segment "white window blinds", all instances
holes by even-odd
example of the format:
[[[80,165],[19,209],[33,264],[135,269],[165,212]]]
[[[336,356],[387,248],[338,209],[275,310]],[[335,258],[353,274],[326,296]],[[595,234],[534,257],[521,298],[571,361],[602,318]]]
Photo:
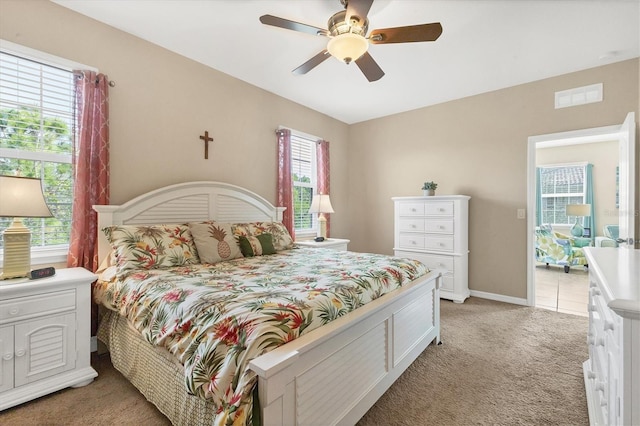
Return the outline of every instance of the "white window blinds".
[[[583,204],[585,199],[585,165],[569,165],[567,166],[546,166],[541,168],[540,173],[540,185],[542,205],[542,223],[559,224],[567,224],[572,223],[566,213],[566,204]]]
[[[310,231],[315,230],[316,224],[314,215],[308,213],[313,195],[316,191],[317,185],[316,146],[316,142],[292,131],[291,138],[292,179],[294,188],[293,200],[294,206],[294,224],[296,231]]]
[[[73,178],[72,161],[75,112],[74,97],[74,74],[69,70],[53,66],[5,52],[0,52],[0,174],[42,178],[45,198],[54,217],[46,219],[26,219],[25,223],[32,231],[32,247],[67,245],[69,241],[73,192]],[[10,218],[0,218],[0,230],[9,226]]]

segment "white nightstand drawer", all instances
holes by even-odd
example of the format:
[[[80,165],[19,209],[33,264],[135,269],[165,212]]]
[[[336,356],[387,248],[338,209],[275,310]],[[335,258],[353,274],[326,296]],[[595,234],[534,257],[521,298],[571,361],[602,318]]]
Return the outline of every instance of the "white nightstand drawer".
[[[45,314],[54,313],[75,309],[76,301],[76,297],[75,290],[65,290],[65,291],[46,293],[7,300],[0,303],[0,323],[11,321],[12,322],[36,316],[41,316]]]
[[[400,216],[424,216],[425,212],[425,204],[421,202],[406,202],[399,205],[399,212]]]
[[[453,220],[449,219],[437,219],[435,220],[427,220],[425,226],[425,231],[429,233],[454,234],[454,224]]]
[[[439,236],[427,235],[424,240],[424,248],[428,250],[432,250],[452,252],[454,249],[454,240],[452,235],[451,237],[445,236]]]
[[[328,238],[321,242],[315,242],[314,240],[302,241],[296,241],[296,245],[300,247],[317,248],[321,248],[332,249],[338,251],[348,251],[348,245],[350,240],[346,239]]]
[[[425,214],[431,216],[454,216],[454,203],[451,201],[438,201],[436,202],[430,202],[425,205]]]

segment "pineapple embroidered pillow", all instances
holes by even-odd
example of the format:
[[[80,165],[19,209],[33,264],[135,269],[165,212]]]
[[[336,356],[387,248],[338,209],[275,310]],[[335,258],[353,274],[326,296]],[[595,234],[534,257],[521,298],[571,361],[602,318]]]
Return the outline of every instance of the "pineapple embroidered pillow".
[[[195,243],[201,262],[204,263],[214,264],[223,261],[243,257],[232,231],[231,224],[208,221],[199,223],[189,223],[189,227]]]

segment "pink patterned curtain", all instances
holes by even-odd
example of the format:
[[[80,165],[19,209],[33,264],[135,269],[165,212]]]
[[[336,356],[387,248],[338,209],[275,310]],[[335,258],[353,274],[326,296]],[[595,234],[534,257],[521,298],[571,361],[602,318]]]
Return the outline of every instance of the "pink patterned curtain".
[[[319,140],[317,143],[316,158],[317,156],[317,176],[318,194],[326,194],[330,195],[330,167],[329,146],[329,142],[324,140]],[[326,219],[326,225],[327,237],[330,237],[330,216],[323,214]]]
[[[280,129],[276,131],[278,143],[278,171],[277,194],[277,206],[287,208],[283,213],[283,223],[295,241],[295,233],[293,205],[293,185],[291,173],[291,133],[289,129]]]
[[[76,98],[77,118],[75,151],[73,157],[75,174],[71,237],[67,263],[67,267],[83,267],[94,272],[99,268],[97,241],[97,214],[91,207],[96,204],[109,204],[109,131],[108,76],[90,71],[76,72]]]

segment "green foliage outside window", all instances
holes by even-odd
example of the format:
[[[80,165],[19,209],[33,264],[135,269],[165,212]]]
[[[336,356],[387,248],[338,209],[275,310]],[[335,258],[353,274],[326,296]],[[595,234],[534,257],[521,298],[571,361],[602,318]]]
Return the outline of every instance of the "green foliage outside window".
[[[58,117],[42,117],[39,108],[21,107],[16,109],[12,108],[0,108],[0,149],[5,153],[0,158],[0,175],[42,178],[45,199],[54,217],[45,219],[29,218],[24,220],[25,225],[31,229],[32,246],[49,246],[69,243],[73,194],[73,167],[71,161],[73,150],[73,142],[69,124]],[[0,218],[0,231],[11,224],[12,218]]]
[[[300,230],[313,228],[313,220],[312,215],[308,213],[311,203],[313,195],[313,188],[309,186],[298,185],[295,183],[311,183],[311,179],[305,176],[301,177],[294,173],[292,177],[294,182],[293,192],[294,214],[294,228]]]

